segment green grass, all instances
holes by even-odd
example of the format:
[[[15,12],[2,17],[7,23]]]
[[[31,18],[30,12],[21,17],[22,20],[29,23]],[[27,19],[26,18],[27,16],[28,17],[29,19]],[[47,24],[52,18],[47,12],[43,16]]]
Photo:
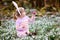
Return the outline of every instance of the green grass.
[[[30,28],[30,32],[34,32],[36,29],[37,33],[37,36],[36,34],[35,38],[28,36],[24,38],[18,38],[16,35],[15,23],[14,20],[10,20],[2,21],[2,25],[0,27],[0,40],[60,40],[60,26],[59,28],[60,24],[60,20],[59,22],[60,18],[60,17],[51,18],[50,16],[50,18],[46,17],[40,17],[42,18],[37,18],[33,24],[29,24]]]

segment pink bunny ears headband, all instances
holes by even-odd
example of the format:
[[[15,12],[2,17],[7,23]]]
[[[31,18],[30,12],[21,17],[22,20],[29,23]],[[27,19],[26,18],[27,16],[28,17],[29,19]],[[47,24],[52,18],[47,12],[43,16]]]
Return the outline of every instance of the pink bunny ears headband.
[[[17,12],[21,15],[20,11],[21,9],[24,10],[24,8],[22,7],[18,7],[17,3],[13,1],[12,2],[14,6],[15,6],[17,10],[15,11],[19,11]]]
[[[15,11],[19,11],[17,12],[21,15],[20,11],[25,9],[22,7],[18,7],[17,3],[13,1],[12,2],[14,6],[15,6],[17,10]],[[30,12],[33,12],[31,13],[36,14],[36,10],[34,9],[30,10]]]

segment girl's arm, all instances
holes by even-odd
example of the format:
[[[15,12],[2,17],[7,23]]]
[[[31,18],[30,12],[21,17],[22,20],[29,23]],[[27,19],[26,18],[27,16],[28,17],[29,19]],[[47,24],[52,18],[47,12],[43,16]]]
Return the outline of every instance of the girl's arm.
[[[19,27],[19,23],[17,22],[16,22],[16,29],[17,31]]]
[[[21,29],[19,28],[22,27],[21,23],[18,21],[16,21],[16,30],[17,30]]]
[[[34,22],[35,20],[35,15],[33,13],[32,16],[29,20],[30,22]]]
[[[32,17],[28,20],[31,22],[34,22],[35,21],[35,17],[36,13],[34,10],[32,13]]]

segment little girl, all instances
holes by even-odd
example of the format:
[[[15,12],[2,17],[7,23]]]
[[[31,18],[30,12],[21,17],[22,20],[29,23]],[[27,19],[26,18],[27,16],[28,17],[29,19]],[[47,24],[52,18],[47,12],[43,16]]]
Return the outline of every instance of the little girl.
[[[32,17],[30,18],[28,16],[26,16],[26,13],[23,7],[21,7],[19,8],[20,14],[17,12],[17,13],[15,13],[14,17],[16,19],[16,31],[17,31],[17,35],[18,37],[24,37],[27,36],[27,34],[29,34],[30,32],[29,32],[29,23],[34,21],[35,18],[35,13],[32,13]],[[20,15],[21,14],[21,15]]]

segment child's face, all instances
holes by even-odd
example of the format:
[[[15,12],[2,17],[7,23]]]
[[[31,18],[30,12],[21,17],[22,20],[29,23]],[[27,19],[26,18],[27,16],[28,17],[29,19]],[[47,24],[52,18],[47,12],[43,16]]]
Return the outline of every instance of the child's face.
[[[24,9],[25,8],[20,8],[19,10],[21,15],[19,15],[18,10],[17,12],[17,16],[24,16],[26,15],[26,13]]]
[[[21,9],[21,12],[20,10],[21,15],[26,15],[25,10]]]

